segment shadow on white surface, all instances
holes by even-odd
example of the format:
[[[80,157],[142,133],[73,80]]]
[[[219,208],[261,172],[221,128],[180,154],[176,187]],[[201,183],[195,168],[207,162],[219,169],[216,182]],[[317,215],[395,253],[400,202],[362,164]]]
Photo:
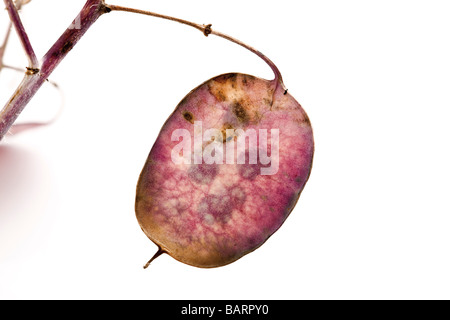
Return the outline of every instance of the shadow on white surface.
[[[4,145],[0,145],[0,262],[16,251],[28,240],[34,229],[41,220],[48,200],[48,172],[47,167],[37,155],[23,148]]]

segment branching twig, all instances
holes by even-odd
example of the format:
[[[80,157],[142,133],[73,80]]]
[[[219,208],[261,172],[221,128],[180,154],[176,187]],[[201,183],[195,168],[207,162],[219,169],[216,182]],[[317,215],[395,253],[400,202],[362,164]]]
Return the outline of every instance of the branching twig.
[[[56,115],[51,119],[47,121],[35,122],[31,122],[15,124],[10,128],[9,133],[16,135],[16,134],[35,128],[48,125],[54,122],[58,118],[62,111],[64,104],[64,97],[61,89],[58,84],[50,80],[46,81],[53,86],[59,93],[61,97],[61,104]],[[7,69],[22,73],[26,70],[24,68],[20,68],[6,64],[4,62],[4,56],[9,40],[12,28],[12,23],[13,22],[9,21],[6,34],[0,47],[0,73],[3,69]],[[18,11],[23,7],[21,6],[31,1],[29,0],[18,0],[14,2]]]
[[[18,9],[12,0],[4,0],[10,19],[15,28],[28,59],[29,63],[28,70],[35,73],[39,70],[39,62],[36,56],[33,48],[30,42],[27,34],[20,18],[18,11]],[[20,7],[22,3],[19,0],[18,7]]]
[[[113,11],[121,11],[134,13],[146,15],[164,19],[176,22],[190,26],[199,30],[206,36],[208,36],[211,34],[220,37],[237,44],[241,46],[255,54],[259,57],[270,66],[275,75],[275,81],[283,86],[284,90],[286,90],[282,81],[282,77],[280,71],[272,61],[266,56],[256,49],[244,43],[243,42],[223,33],[213,30],[211,24],[205,25],[194,23],[186,20],[173,17],[152,12],[149,11],[131,8],[114,5],[109,5],[105,5]]]
[[[16,8],[11,0],[4,0],[12,22],[16,29],[30,61],[30,66],[18,88],[0,113],[0,141],[4,137],[22,111],[35,94],[53,71],[86,32],[102,14],[113,11],[123,11],[147,15],[178,22],[195,28],[202,31],[205,36],[212,34],[224,38],[241,46],[254,53],[266,62],[271,68],[275,75],[274,81],[276,86],[281,86],[287,92],[282,81],[281,73],[272,61],[259,51],[248,45],[234,38],[211,29],[211,25],[202,25],[181,19],[142,10],[129,8],[113,5],[109,5],[105,4],[104,0],[88,0],[76,19],[76,26],[74,29],[72,24],[55,43],[42,59],[40,67],[21,21]],[[25,0],[19,0],[17,6],[21,5]]]
[[[41,66],[39,71],[35,73],[31,72],[26,72],[24,77],[21,83],[0,113],[0,140],[3,138],[26,106],[54,70],[81,38],[84,34],[95,22],[103,13],[108,12],[103,0],[88,0],[76,19],[79,23],[76,28],[69,27],[63,34],[43,57]]]

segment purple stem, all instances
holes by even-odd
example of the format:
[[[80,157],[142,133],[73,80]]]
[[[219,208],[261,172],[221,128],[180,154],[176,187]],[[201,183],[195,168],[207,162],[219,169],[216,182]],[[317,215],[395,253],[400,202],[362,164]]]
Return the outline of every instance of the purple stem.
[[[12,0],[4,0],[5,5],[10,17],[10,20],[14,26],[27,56],[29,61],[29,69],[34,70],[39,69],[39,62],[36,56],[27,34],[20,18],[18,11]]]
[[[95,22],[102,14],[111,11],[106,6],[103,0],[88,0],[75,20],[76,23],[71,25],[55,43],[45,55],[42,60],[41,68],[36,72],[30,72],[30,70],[26,73],[21,83],[0,113],[0,141],[1,141],[25,107],[54,70],[76,44],[85,33]],[[12,1],[5,0],[5,4]]]

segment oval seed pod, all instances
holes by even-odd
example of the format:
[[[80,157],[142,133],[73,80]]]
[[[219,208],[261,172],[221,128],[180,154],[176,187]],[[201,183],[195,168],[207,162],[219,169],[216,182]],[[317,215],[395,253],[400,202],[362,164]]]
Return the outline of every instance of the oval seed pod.
[[[154,258],[164,252],[186,264],[204,268],[219,267],[233,262],[262,245],[281,226],[295,206],[311,172],[314,149],[313,133],[309,118],[298,102],[283,88],[279,79],[270,81],[243,74],[232,73],[219,76],[207,81],[188,94],[180,103],[164,125],[148,157],[138,182],[136,200],[136,217],[143,231],[160,248]]]

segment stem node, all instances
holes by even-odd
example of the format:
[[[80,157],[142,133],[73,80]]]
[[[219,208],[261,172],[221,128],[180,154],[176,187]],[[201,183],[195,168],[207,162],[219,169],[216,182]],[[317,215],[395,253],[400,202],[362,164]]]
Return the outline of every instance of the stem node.
[[[232,37],[222,33],[212,30],[212,24],[204,25],[198,24],[190,21],[156,13],[144,10],[137,9],[107,4],[106,6],[113,11],[118,11],[134,13],[155,17],[171,21],[174,21],[182,24],[187,25],[202,31],[204,35],[208,37],[211,34],[218,36],[241,46],[259,56],[263,61],[267,63],[274,73],[275,77],[275,82],[280,84],[284,87],[282,80],[281,73],[272,61],[267,57],[259,51],[252,47]]]
[[[39,73],[40,69],[38,68],[34,68],[26,67],[26,75],[33,75]]]
[[[204,34],[207,38],[211,33],[212,35],[212,24],[207,24],[209,25],[205,25],[204,32]]]

